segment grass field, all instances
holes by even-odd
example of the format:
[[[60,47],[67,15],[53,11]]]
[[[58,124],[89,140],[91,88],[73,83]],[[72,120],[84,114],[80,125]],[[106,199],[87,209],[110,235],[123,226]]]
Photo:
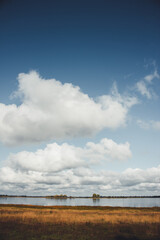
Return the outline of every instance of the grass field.
[[[86,206],[72,207],[64,206],[46,207],[26,205],[0,205],[0,240],[73,240],[113,240],[111,239],[120,240],[132,239],[135,240],[160,240],[160,208],[131,208],[109,207],[90,207]]]

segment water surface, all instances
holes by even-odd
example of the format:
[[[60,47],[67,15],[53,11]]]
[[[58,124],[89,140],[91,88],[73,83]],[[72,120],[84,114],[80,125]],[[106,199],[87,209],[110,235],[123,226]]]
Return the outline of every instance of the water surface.
[[[119,198],[115,199],[113,198],[107,199],[108,198],[99,199],[81,198],[53,199],[41,198],[21,197],[8,197],[4,198],[0,198],[0,204],[23,204],[27,205],[29,204],[33,205],[52,206],[60,205],[69,206],[111,206],[130,207],[160,207],[160,198]]]

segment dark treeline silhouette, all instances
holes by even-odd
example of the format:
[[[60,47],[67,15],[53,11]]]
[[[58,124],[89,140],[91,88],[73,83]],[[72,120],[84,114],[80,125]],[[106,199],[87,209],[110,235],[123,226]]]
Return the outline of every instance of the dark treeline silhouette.
[[[97,199],[106,198],[160,198],[160,195],[142,196],[144,195],[140,196],[135,196],[137,195],[133,196],[102,196],[98,194],[95,193],[91,196],[68,196],[64,194],[57,195],[45,196],[35,196],[19,195],[12,195],[0,194],[0,197],[3,198],[15,197],[19,197],[20,199],[20,197],[25,198],[23,197],[34,198],[99,198]]]

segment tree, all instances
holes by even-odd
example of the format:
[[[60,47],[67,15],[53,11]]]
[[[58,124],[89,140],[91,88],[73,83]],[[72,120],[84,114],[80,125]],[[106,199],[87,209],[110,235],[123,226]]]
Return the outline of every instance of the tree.
[[[100,198],[100,195],[99,194],[95,194],[95,192],[92,196],[92,198]]]

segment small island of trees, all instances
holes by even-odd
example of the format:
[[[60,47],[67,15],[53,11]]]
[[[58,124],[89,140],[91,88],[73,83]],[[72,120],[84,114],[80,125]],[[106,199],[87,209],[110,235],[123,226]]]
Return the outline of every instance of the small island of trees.
[[[99,200],[100,196],[101,195],[94,193],[92,196],[92,198],[97,199],[98,198]]]

